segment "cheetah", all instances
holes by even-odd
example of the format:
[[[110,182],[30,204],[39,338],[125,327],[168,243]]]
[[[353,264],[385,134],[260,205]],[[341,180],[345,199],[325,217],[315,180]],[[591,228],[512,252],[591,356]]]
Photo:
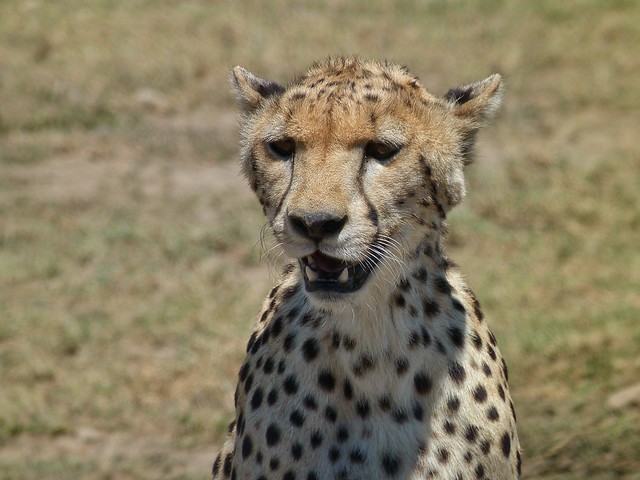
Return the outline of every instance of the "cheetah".
[[[514,407],[509,393],[507,368],[475,296],[443,249],[447,213],[465,197],[464,167],[471,162],[476,131],[488,123],[500,105],[503,87],[500,75],[452,89],[442,98],[429,93],[407,69],[390,62],[367,61],[358,57],[340,57],[318,63],[287,87],[260,78],[237,66],[229,77],[243,114],[241,151],[242,169],[257,196],[276,241],[293,260],[269,294],[246,347],[247,355],[241,368],[235,396],[236,419],[230,424],[228,438],[213,464],[213,478],[305,480],[440,479],[520,479],[521,462]]]

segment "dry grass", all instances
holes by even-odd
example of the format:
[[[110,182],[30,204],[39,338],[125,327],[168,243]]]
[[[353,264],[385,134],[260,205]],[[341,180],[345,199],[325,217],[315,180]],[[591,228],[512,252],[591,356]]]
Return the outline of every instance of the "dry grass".
[[[637,479],[640,468],[640,410],[636,404],[614,411],[606,405],[607,396],[639,381],[640,309],[640,219],[638,158],[640,5],[633,1],[386,1],[268,2],[85,1],[5,0],[0,6],[0,457],[0,479],[186,479],[205,478],[231,413],[234,379],[252,320],[271,281],[257,242],[263,218],[235,166],[235,115],[226,82],[227,68],[240,63],[262,75],[284,81],[319,57],[341,52],[391,58],[409,65],[435,93],[499,70],[509,82],[506,106],[495,126],[483,134],[478,162],[469,170],[470,196],[451,218],[450,254],[469,276],[509,362],[524,451],[526,479]]]

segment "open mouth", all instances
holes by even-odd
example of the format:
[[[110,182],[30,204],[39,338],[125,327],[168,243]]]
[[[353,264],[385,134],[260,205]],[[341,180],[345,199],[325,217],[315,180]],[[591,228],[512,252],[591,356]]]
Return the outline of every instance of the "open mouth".
[[[318,251],[311,255],[304,257],[299,260],[303,273],[306,290],[310,292],[319,291],[330,291],[344,293],[353,292],[361,288],[369,276],[375,264],[366,267],[358,263],[349,263],[345,261],[328,256]]]

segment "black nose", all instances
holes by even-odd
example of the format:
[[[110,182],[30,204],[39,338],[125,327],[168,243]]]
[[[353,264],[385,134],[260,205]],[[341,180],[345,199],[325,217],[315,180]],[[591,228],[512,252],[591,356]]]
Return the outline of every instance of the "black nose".
[[[317,241],[338,234],[344,226],[347,220],[347,215],[341,217],[329,212],[316,212],[318,213],[295,215],[297,214],[288,214],[288,218],[291,225],[296,232],[301,235]]]

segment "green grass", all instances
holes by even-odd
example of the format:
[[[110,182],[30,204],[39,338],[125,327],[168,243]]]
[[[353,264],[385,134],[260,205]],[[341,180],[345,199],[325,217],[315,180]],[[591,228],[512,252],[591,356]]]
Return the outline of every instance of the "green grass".
[[[640,42],[640,5],[633,1],[487,1],[269,2],[83,1],[7,1],[0,3],[0,447],[0,479],[186,479],[205,478],[232,414],[233,388],[251,323],[271,283],[272,264],[260,260],[259,232],[264,222],[257,203],[236,172],[236,116],[227,82],[228,69],[238,63],[265,77],[285,82],[318,58],[345,52],[387,58],[407,64],[436,94],[499,70],[508,82],[505,107],[493,126],[481,134],[478,161],[468,170],[469,196],[450,218],[449,254],[462,268],[481,301],[508,362],[523,449],[525,479],[637,479],[640,468],[640,410],[633,404],[616,411],[606,406],[609,395],[638,382],[640,333],[640,217],[637,127],[640,123],[637,46]]]

